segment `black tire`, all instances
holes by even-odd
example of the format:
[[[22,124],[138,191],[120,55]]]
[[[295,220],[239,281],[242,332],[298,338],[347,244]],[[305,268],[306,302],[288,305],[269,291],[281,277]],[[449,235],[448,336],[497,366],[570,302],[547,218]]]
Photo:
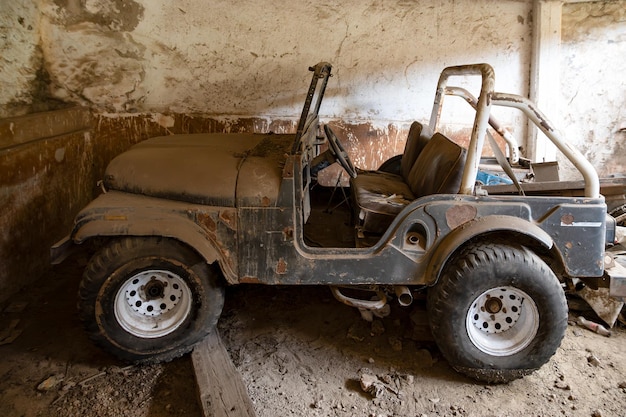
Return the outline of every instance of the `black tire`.
[[[555,275],[541,259],[527,248],[515,245],[479,243],[468,246],[446,264],[438,282],[428,293],[428,312],[433,335],[438,346],[450,365],[458,371],[478,380],[490,383],[503,383],[519,378],[532,372],[547,362],[554,355],[566,332],[568,312],[564,291]]]
[[[224,289],[218,282],[218,273],[191,249],[175,240],[150,237],[130,237],[111,242],[96,253],[87,266],[80,285],[78,306],[80,316],[91,339],[102,348],[123,360],[135,363],[155,363],[169,361],[188,352],[214,328],[221,313],[224,301]]]

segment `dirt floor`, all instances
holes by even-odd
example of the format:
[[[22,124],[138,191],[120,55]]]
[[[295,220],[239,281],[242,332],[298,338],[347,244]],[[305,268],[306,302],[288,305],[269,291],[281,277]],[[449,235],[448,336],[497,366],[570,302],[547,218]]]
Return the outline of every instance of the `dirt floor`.
[[[451,369],[430,340],[424,302],[419,299],[411,309],[393,308],[391,316],[371,323],[364,321],[358,311],[336,302],[327,288],[299,288],[243,286],[229,289],[219,330],[235,365],[242,375],[259,416],[626,416],[626,329],[617,327],[609,339],[575,325],[573,319],[561,348],[550,362],[534,374],[506,385],[485,385],[463,377]],[[0,338],[10,342],[0,346],[0,417],[55,416],[154,416],[200,416],[193,370],[189,355],[164,365],[137,367],[118,362],[92,345],[82,330],[75,311],[76,293],[81,271],[80,262],[70,262],[55,269],[32,287],[14,296],[0,307]],[[383,387],[376,396],[363,392],[359,381],[362,375],[373,375]]]

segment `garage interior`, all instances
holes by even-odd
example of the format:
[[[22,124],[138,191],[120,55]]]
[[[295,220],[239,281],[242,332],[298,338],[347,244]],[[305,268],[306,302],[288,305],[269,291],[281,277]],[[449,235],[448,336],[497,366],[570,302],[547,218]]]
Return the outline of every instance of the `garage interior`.
[[[190,355],[163,365],[126,366],[90,344],[75,313],[76,292],[87,258],[82,254],[55,268],[50,265],[49,247],[67,234],[78,211],[101,192],[99,182],[109,161],[133,145],[148,138],[179,133],[220,132],[295,132],[310,75],[307,68],[322,60],[333,64],[333,74],[320,115],[336,132],[357,167],[370,170],[402,151],[412,121],[428,121],[439,74],[446,66],[486,62],[495,68],[497,90],[531,97],[604,179],[626,176],[626,59],[626,1],[535,0],[357,1],[230,1],[17,0],[0,4],[0,199],[3,211],[0,220],[0,333],[17,336],[0,347],[0,414],[7,416],[155,416],[202,415]],[[335,302],[327,288],[270,288],[250,286],[230,288],[218,330],[259,416],[530,415],[551,415],[622,416],[626,407],[626,368],[622,356],[626,333],[619,322],[609,339],[572,324],[555,358],[536,373],[507,385],[485,386],[453,373],[429,339],[422,311],[396,312],[374,325],[362,320],[357,311]],[[577,179],[574,168],[516,112],[502,112],[497,115],[514,134],[528,157],[535,162],[558,161],[560,179]],[[468,138],[472,125],[462,107],[451,106],[446,135],[461,142]],[[360,368],[385,376],[389,390],[376,399],[363,393],[358,382]],[[606,200],[610,208],[623,204],[623,194]],[[329,168],[328,181],[332,184],[338,172]]]

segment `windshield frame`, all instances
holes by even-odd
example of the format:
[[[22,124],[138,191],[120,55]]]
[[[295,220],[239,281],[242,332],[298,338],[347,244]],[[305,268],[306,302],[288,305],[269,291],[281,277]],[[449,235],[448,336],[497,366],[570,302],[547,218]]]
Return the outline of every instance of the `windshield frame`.
[[[320,62],[313,67],[309,67],[309,71],[313,72],[312,79],[306,97],[302,112],[299,120],[295,138],[291,153],[292,155],[298,153],[301,148],[301,140],[305,131],[309,129],[312,122],[319,120],[318,115],[325,92],[328,80],[331,76],[332,65],[327,62]]]

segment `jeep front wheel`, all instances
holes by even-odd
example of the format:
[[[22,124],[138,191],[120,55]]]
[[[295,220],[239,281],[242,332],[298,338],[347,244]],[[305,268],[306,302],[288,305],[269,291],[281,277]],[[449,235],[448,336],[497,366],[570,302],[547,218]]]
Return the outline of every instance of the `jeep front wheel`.
[[[153,363],[171,360],[189,351],[214,328],[222,309],[224,299],[223,290],[219,285],[217,273],[192,250],[176,241],[167,239],[131,237],[115,241],[98,251],[87,265],[79,292],[79,313],[91,338],[101,347],[123,360],[139,363]]]
[[[438,283],[428,293],[428,309],[433,335],[443,355],[455,369],[476,379],[487,382],[507,382],[530,373],[546,363],[559,347],[567,326],[567,306],[564,293],[556,276],[538,256],[525,247],[505,244],[474,244],[464,249],[445,266]]]

